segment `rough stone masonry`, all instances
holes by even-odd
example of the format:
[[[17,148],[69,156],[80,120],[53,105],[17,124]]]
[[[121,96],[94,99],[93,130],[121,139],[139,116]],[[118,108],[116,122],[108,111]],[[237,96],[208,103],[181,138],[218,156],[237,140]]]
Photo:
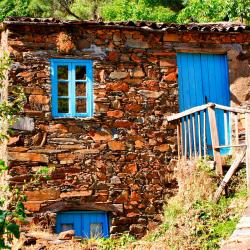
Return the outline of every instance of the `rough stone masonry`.
[[[56,22],[50,19],[44,20],[15,18],[5,20],[2,29],[2,43],[14,62],[9,72],[9,91],[16,84],[22,85],[28,99],[19,122],[14,126],[14,132],[8,143],[9,180],[12,185],[22,186],[24,182],[29,182],[36,171],[45,165],[53,170],[50,178],[31,183],[25,193],[28,199],[25,206],[31,217],[38,218],[49,211],[49,224],[55,226],[55,212],[73,210],[96,210],[109,211],[111,220],[110,234],[113,236],[128,232],[140,237],[159,223],[164,202],[176,191],[176,183],[172,173],[176,163],[175,126],[164,123],[164,116],[178,112],[178,94],[176,53],[182,51],[200,53],[228,53],[231,88],[238,81],[237,86],[244,86],[248,92],[243,95],[235,91],[233,102],[237,99],[243,106],[249,99],[249,85],[245,87],[245,82],[249,82],[249,72],[244,75],[249,64],[249,31],[243,30],[216,32],[211,29],[207,30],[158,29],[154,28],[118,24],[67,22]],[[94,114],[92,118],[73,118],[53,119],[51,113],[51,95],[50,58],[69,58],[94,60]],[[244,58],[237,59],[240,54]]]

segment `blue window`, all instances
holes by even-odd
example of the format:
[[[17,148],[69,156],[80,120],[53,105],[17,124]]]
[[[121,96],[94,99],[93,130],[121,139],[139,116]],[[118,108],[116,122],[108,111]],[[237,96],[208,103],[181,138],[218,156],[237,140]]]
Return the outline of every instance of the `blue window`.
[[[92,61],[88,60],[61,59],[60,59],[51,59],[51,66],[52,88],[52,117],[91,117],[93,114],[93,92]]]
[[[109,236],[109,223],[108,216],[107,212],[99,211],[71,211],[67,212],[61,212],[57,214],[56,229],[56,233],[58,233],[69,230],[73,229],[75,232],[75,236],[78,236],[86,238],[108,238]]]

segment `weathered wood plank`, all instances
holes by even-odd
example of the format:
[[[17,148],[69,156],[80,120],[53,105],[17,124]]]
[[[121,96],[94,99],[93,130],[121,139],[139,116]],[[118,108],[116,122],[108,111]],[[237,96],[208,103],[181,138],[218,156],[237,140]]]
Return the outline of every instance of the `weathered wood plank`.
[[[180,141],[180,125],[178,122],[177,127],[177,145],[178,157],[179,161],[181,157],[180,153],[181,149],[180,151],[181,146]]]
[[[193,135],[194,149],[194,153],[195,159],[197,157],[197,153],[196,138],[196,127],[195,114],[193,114],[192,116],[191,114],[192,120],[193,131]]]
[[[200,116],[200,112],[198,112],[198,136],[199,150],[199,156],[200,158],[202,154],[201,150],[202,152],[201,137],[201,123]]]
[[[235,132],[235,143],[238,144],[239,144],[239,135],[238,120],[238,114],[236,113],[234,113],[234,118]]]
[[[204,105],[203,105],[189,109],[184,111],[177,114],[171,115],[173,116],[169,116],[165,119],[167,119],[167,121],[171,121],[182,118],[185,116],[186,116],[190,115],[199,111],[201,111],[205,109],[212,104],[206,104]]]
[[[247,182],[247,186],[249,193],[250,191],[250,113],[246,113],[245,116],[245,121],[246,131],[245,129],[246,143],[247,146],[246,151],[246,170]]]
[[[219,141],[218,132],[216,121],[215,108],[211,106],[209,107],[208,108],[209,122],[211,137],[213,154],[216,166],[216,171],[217,175],[222,175],[222,164],[220,152],[214,147],[219,145]]]
[[[187,156],[187,123],[185,118],[184,120],[184,157],[186,160]]]
[[[227,115],[227,111],[224,111],[224,130],[225,136],[224,134],[225,138],[225,144],[228,145],[228,140],[229,142],[228,137],[228,122]]]
[[[250,113],[250,110],[245,109],[241,108],[234,107],[230,107],[218,104],[214,104],[215,106],[215,108],[220,109],[226,111],[234,112],[239,113],[244,113],[242,114],[246,113]]]
[[[190,120],[190,116],[188,116],[188,133],[189,147],[189,156],[191,160],[192,158],[192,146],[191,131]]]
[[[234,173],[238,167],[240,163],[243,159],[246,153],[246,147],[245,147],[240,154],[237,155],[235,160],[224,177],[222,181],[213,198],[214,202],[218,202],[219,199],[221,194],[228,182],[231,178]]]
[[[207,150],[206,139],[206,109],[203,113],[203,145],[204,155],[204,159],[206,159]]]

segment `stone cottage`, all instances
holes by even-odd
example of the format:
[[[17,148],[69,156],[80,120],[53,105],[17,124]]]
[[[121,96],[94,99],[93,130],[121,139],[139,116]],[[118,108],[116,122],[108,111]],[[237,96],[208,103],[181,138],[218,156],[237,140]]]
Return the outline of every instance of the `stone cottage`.
[[[194,24],[184,25],[144,22],[63,21],[54,19],[18,18],[10,17],[3,22],[1,28],[1,39],[2,49],[8,52],[13,62],[8,74],[8,90],[18,84],[22,86],[27,98],[23,113],[13,128],[13,133],[8,143],[9,181],[12,185],[22,186],[24,182],[28,183],[39,169],[46,167],[51,171],[50,177],[28,184],[25,193],[28,199],[25,206],[30,216],[43,220],[47,219],[56,232],[72,229],[76,230],[76,235],[85,237],[102,236],[115,236],[126,231],[140,237],[159,223],[164,202],[176,191],[176,183],[173,177],[173,171],[176,162],[175,127],[165,122],[166,116],[184,109],[209,101],[220,102],[225,105],[247,105],[250,97],[250,73],[249,68],[250,56],[250,28],[241,24],[220,23],[212,24]],[[199,83],[216,90],[217,96],[209,94],[203,97]],[[186,82],[186,90],[178,89],[178,81]],[[190,94],[191,89],[195,89],[196,97]]]

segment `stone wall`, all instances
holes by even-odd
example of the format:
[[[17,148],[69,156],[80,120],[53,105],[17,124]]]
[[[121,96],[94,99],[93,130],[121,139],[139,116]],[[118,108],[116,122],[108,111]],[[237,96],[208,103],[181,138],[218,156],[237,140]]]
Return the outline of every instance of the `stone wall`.
[[[249,49],[247,34],[221,34],[189,32],[169,33],[140,30],[126,30],[98,28],[85,28],[80,25],[62,26],[8,25],[9,32],[8,45],[13,61],[13,65],[10,71],[10,86],[18,83],[22,85],[27,97],[27,103],[19,123],[15,125],[14,133],[10,139],[8,149],[9,153],[10,179],[11,184],[20,186],[33,178],[35,172],[43,166],[47,166],[53,170],[49,180],[41,179],[28,185],[26,208],[35,216],[48,210],[54,213],[61,210],[92,209],[110,211],[112,236],[127,231],[141,237],[148,229],[152,229],[161,219],[161,212],[165,197],[171,196],[176,189],[176,183],[173,177],[176,152],[174,125],[164,124],[164,116],[178,112],[178,93],[176,55],[177,51],[208,52],[218,52],[236,51],[234,44],[237,43],[240,49],[232,58]],[[91,59],[94,63],[94,94],[95,110],[93,118],[75,119],[52,119],[51,114],[51,101],[50,58],[66,58]],[[62,40],[66,37],[67,41]]]

